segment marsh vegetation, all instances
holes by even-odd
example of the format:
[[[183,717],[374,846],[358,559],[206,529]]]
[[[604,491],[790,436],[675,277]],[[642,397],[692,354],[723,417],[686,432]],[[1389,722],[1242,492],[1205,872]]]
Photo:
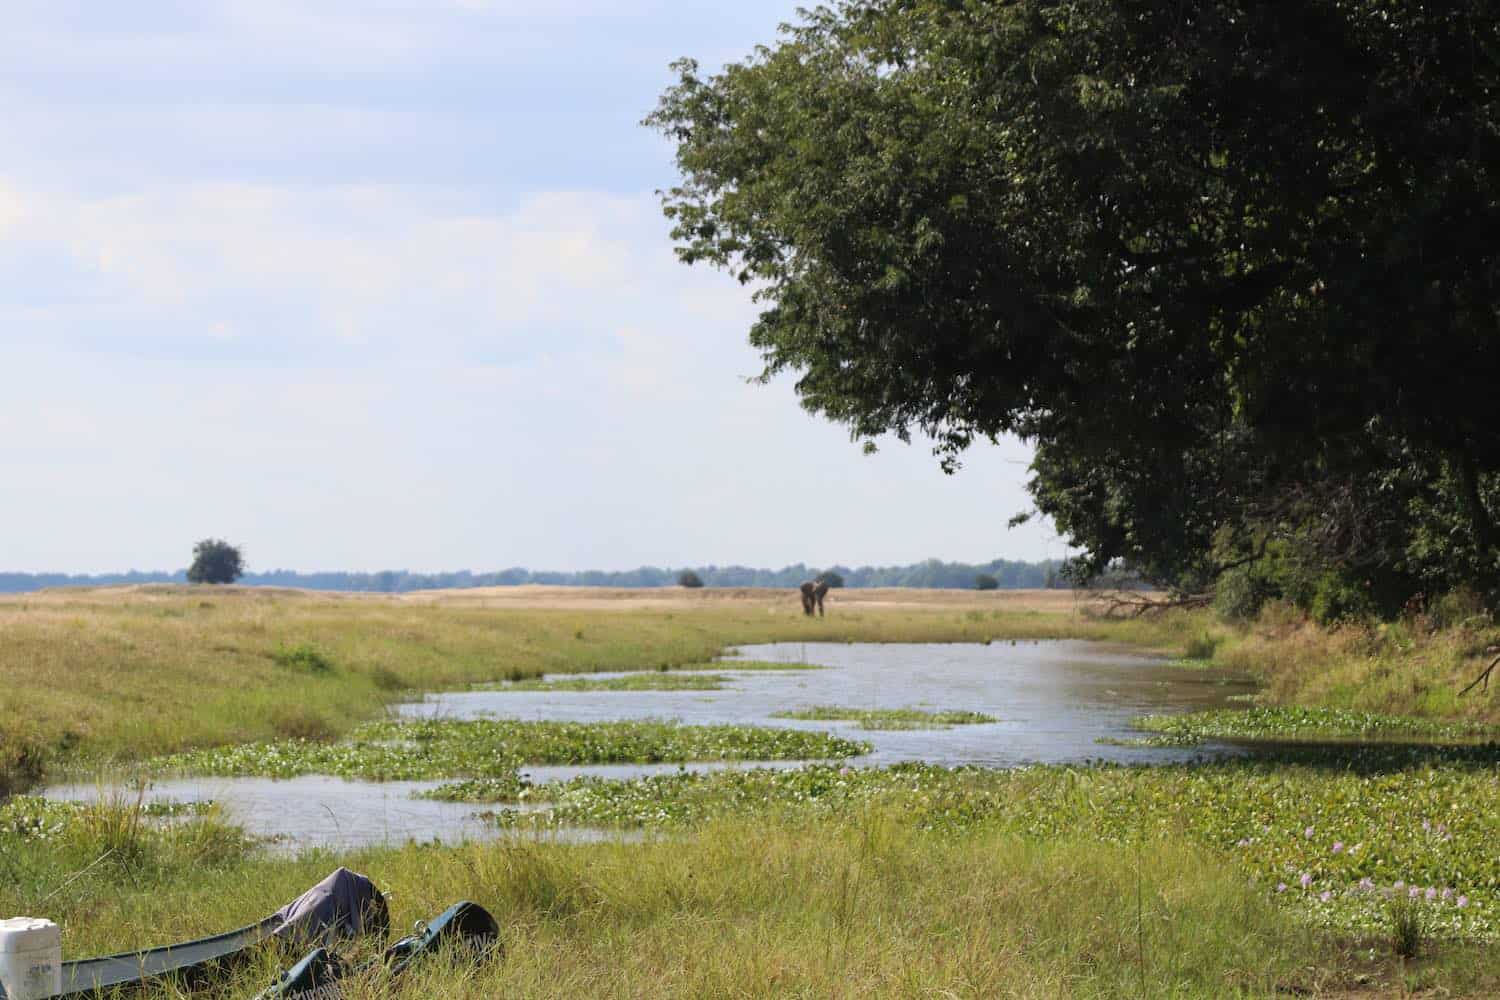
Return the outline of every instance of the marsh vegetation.
[[[78,806],[19,796],[0,806],[0,907],[62,920],[69,955],[90,954],[215,932],[265,914],[339,862],[367,870],[392,893],[398,925],[466,896],[492,909],[507,931],[507,956],[476,970],[437,963],[403,986],[400,996],[525,994],[666,995],[950,991],[960,994],[1254,996],[1440,988],[1454,995],[1490,996],[1500,985],[1482,950],[1496,940],[1500,874],[1490,862],[1500,811],[1493,701],[1442,701],[1431,693],[1449,676],[1463,676],[1495,637],[1480,623],[1437,632],[1351,624],[1330,632],[1274,611],[1248,626],[1227,627],[1200,613],[1126,624],[1087,617],[1067,602],[1029,608],[984,603],[994,592],[903,600],[852,596],[837,619],[806,623],[795,604],[702,593],[665,603],[559,595],[560,606],[410,601],[225,593],[201,610],[187,594],[48,595],[0,610],[36,655],[74,666],[81,683],[56,696],[103,723],[56,740],[36,760],[50,769],[95,767],[104,747],[136,772],[438,778],[431,797],[486,813],[504,840],[464,845],[409,845],[267,857],[217,805],[157,806],[133,788]],[[688,666],[735,672],[744,664],[713,657],[759,640],[995,640],[1080,637],[1123,639],[1174,657],[1207,632],[1216,640],[1207,660],[1180,674],[1189,680],[1228,666],[1266,679],[1256,707],[1143,721],[1175,744],[1229,739],[1276,742],[1253,757],[1147,767],[1080,765],[1016,768],[858,765],[863,744],[811,728],[381,717],[402,692],[503,681],[510,670],[616,670],[656,681]],[[265,719],[212,730],[221,680],[259,705],[290,711],[292,684],[326,724],[318,736],[280,739]],[[640,761],[736,760],[734,769],[532,781],[526,762]],[[556,844],[532,838],[575,827],[633,832],[645,842]],[[230,995],[247,995],[268,980],[270,957],[235,981]],[[176,689],[137,664],[154,658],[191,685]],[[150,690],[158,702],[133,726],[125,718]],[[771,769],[756,761],[810,759],[831,762]],[[711,946],[724,960],[705,965],[690,958]],[[1329,674],[1348,685],[1330,698]]]
[[[909,708],[885,709],[863,709],[832,706],[814,706],[775,713],[775,717],[807,721],[851,721],[868,730],[941,729],[957,725],[968,725],[996,722],[996,718],[981,712],[957,710],[932,710]]]

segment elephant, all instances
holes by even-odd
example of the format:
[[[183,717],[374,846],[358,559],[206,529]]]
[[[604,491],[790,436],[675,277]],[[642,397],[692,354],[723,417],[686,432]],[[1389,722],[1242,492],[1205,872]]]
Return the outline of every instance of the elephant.
[[[821,618],[824,614],[824,599],[829,589],[829,585],[823,578],[816,581],[806,581],[799,586],[804,614],[811,617],[814,613],[814,608]]]

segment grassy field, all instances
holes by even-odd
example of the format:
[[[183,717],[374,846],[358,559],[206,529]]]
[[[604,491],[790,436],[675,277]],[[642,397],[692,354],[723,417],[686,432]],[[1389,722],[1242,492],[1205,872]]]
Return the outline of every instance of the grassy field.
[[[260,854],[211,810],[161,823],[128,791],[81,809],[17,797],[0,804],[0,910],[59,918],[69,955],[80,956],[212,933],[265,914],[342,862],[370,873],[390,894],[398,928],[466,897],[490,907],[504,927],[507,953],[480,968],[431,962],[391,995],[380,982],[357,983],[350,996],[656,996],[1375,997],[1500,995],[1500,967],[1492,960],[1500,919],[1500,772],[1489,726],[1500,722],[1500,696],[1455,694],[1485,663],[1500,633],[1473,620],[1433,631],[1424,621],[1319,629],[1275,608],[1252,626],[1230,628],[1203,612],[1128,622],[1099,620],[1069,593],[834,592],[826,620],[803,618],[795,594],[755,591],[587,591],[535,588],[380,596],[319,595],[293,591],[153,587],[55,592],[0,599],[0,738],[6,782],[19,788],[45,774],[179,753],[178,766],[231,773],[423,774],[467,778],[432,794],[462,802],[546,802],[551,811],[525,823],[615,826],[644,832],[645,843],[555,844],[524,828],[498,844],[393,848],[275,860]],[[433,723],[420,733],[383,719],[387,705],[416,691],[531,680],[545,674],[702,669],[726,649],[767,641],[979,641],[1043,637],[1108,639],[1155,648],[1193,668],[1228,665],[1265,679],[1260,705],[1248,714],[1145,721],[1156,739],[1182,744],[1222,736],[1335,741],[1357,735],[1391,741],[1372,750],[1294,744],[1261,760],[1145,769],[1055,767],[1003,772],[931,768],[724,772],[528,787],[513,770],[519,760],[760,758],[821,751],[739,727],[693,733],[665,727]],[[227,994],[251,996],[286,955],[265,955]]]

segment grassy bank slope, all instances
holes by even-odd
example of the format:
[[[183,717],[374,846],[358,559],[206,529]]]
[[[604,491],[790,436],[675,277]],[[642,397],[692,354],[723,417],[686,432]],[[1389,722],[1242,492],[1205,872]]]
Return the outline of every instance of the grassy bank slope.
[[[1272,606],[1253,624],[1237,628],[1220,625],[1205,612],[1197,620],[1222,641],[1213,658],[1215,665],[1252,673],[1266,684],[1261,698],[1268,704],[1297,705],[1481,723],[1500,723],[1500,676],[1487,692],[1477,689],[1465,697],[1458,694],[1500,651],[1500,629],[1482,617],[1442,625],[1418,614],[1388,623],[1346,622],[1329,627],[1320,626],[1286,607]]]

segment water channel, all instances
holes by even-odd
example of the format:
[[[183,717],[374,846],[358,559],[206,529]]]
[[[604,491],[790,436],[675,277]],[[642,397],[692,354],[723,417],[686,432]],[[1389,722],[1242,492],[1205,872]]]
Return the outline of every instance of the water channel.
[[[1215,671],[1181,669],[1127,647],[1078,641],[998,642],[987,644],[792,643],[742,647],[711,671],[729,679],[718,691],[612,691],[592,692],[482,690],[438,693],[396,707],[404,717],[544,719],[582,721],[673,719],[686,724],[746,724],[823,730],[870,743],[874,750],[850,764],[877,767],[908,760],[997,767],[1101,760],[1159,764],[1227,749],[1126,748],[1106,741],[1131,738],[1133,716],[1217,708],[1255,689],[1247,679]],[[475,805],[412,799],[412,793],[442,782],[363,782],[320,776],[285,779],[203,777],[155,781],[149,798],[221,802],[229,819],[291,851],[313,846],[349,847],[380,842],[482,840],[506,834],[475,817]],[[857,723],[776,719],[776,711],[815,706],[979,711],[999,721],[932,730],[865,731]],[[523,768],[533,782],[563,780],[583,773],[624,779],[683,766],[672,764]],[[734,660],[817,663],[819,670],[734,670]],[[99,792],[93,785],[48,788],[49,799],[88,799]],[[693,770],[728,767],[799,766],[751,762],[684,765]],[[563,831],[568,840],[620,835],[611,831]]]

